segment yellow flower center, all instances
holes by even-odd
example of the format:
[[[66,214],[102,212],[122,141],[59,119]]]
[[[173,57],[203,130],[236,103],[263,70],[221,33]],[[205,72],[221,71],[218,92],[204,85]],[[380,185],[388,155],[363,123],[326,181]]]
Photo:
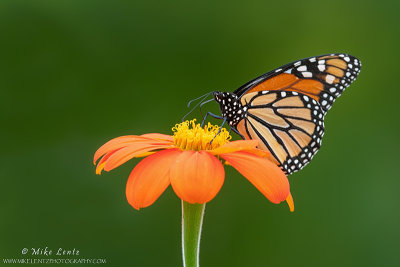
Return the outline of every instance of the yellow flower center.
[[[196,119],[190,121],[186,121],[176,125],[171,129],[174,133],[173,138],[175,146],[176,146],[184,150],[211,150],[216,148],[228,142],[232,138],[227,130],[216,125],[212,125],[209,123],[203,127],[195,123]],[[220,128],[222,130],[219,132]]]

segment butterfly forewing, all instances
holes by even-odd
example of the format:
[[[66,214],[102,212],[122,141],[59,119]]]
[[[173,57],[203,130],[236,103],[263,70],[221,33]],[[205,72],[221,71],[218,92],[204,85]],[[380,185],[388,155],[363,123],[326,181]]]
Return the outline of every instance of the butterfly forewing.
[[[242,97],[247,94],[260,91],[270,91],[274,90],[285,91],[294,91],[309,96],[317,101],[325,112],[330,109],[334,101],[341,95],[345,88],[349,86],[356,78],[361,69],[361,62],[356,58],[347,54],[332,54],[316,57],[307,58],[286,65],[263,75],[249,82],[242,86],[233,93]]]

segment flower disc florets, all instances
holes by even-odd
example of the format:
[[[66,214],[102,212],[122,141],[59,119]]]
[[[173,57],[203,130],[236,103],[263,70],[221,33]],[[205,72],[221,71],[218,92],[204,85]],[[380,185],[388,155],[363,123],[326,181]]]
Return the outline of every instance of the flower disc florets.
[[[186,121],[176,125],[171,129],[174,133],[173,137],[174,145],[184,150],[193,150],[197,151],[204,150],[211,150],[219,147],[225,144],[232,138],[229,133],[225,128],[221,128],[217,125],[213,125],[209,123],[202,128],[200,124],[196,124],[195,120]]]

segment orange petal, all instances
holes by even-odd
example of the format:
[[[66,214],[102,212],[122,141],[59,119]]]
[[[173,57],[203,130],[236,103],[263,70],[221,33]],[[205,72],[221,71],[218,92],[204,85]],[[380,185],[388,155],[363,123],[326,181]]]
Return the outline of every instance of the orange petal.
[[[142,137],[146,137],[148,138],[162,140],[169,141],[173,141],[173,137],[172,136],[158,133],[150,133],[141,135]]]
[[[123,136],[115,138],[109,141],[100,147],[96,152],[94,156],[94,164],[100,157],[109,152],[116,149],[128,146],[133,144],[140,143],[146,143],[151,144],[153,143],[162,144],[160,143],[168,145],[173,143],[171,141],[163,140],[156,140],[151,138],[140,136],[132,135],[128,135],[130,136]]]
[[[170,149],[158,152],[142,160],[132,171],[127,182],[126,193],[127,200],[131,206],[138,210],[145,207],[149,206],[155,202],[162,193],[163,193],[170,183],[169,173],[171,165],[181,153],[181,151],[177,149]]]
[[[171,167],[170,178],[171,176],[171,184],[176,194],[183,200],[190,203],[205,203],[213,199],[223,185],[225,173],[224,174],[224,169],[220,161],[214,156],[204,151],[183,151],[176,159],[176,160]]]
[[[294,210],[294,204],[293,199],[291,194],[290,192],[286,200],[286,201],[289,207],[291,212],[295,211]]]
[[[112,154],[106,162],[105,167],[104,165],[104,170],[109,171],[121,165],[127,161],[137,156],[140,156],[147,152],[154,150],[161,149],[171,148],[172,146],[171,145],[159,144],[139,143],[137,143],[133,145],[130,145],[119,150]]]
[[[96,169],[96,174],[101,174],[102,169],[103,170],[106,163],[106,162],[110,156],[114,153],[120,149],[116,149],[114,150],[110,152],[109,152],[102,157],[98,163]]]
[[[287,178],[283,171],[277,166],[266,158],[259,157],[247,152],[236,152],[232,153],[219,155],[226,160],[244,176],[266,197],[273,203],[279,203],[287,198],[289,194],[289,183]]]
[[[258,140],[238,140],[230,142],[229,142],[215,149],[208,151],[209,152],[214,155],[217,155],[227,153],[231,153],[236,151],[249,150],[255,149],[258,144]]]

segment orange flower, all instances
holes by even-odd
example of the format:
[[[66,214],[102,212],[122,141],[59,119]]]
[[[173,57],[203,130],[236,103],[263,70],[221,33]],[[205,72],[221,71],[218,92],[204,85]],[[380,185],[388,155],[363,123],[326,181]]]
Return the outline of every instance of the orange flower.
[[[97,164],[96,173],[100,174],[102,170],[109,171],[135,157],[146,157],[132,171],[127,182],[126,193],[128,202],[136,209],[147,207],[154,203],[170,184],[178,197],[189,203],[206,203],[213,199],[223,185],[225,174],[221,160],[234,167],[244,176],[266,197],[273,203],[279,203],[286,200],[293,211],[293,202],[290,192],[287,178],[281,169],[268,159],[270,154],[256,148],[258,141],[250,140],[229,141],[231,137],[226,129],[208,124],[203,128],[193,120],[178,124],[173,128],[174,136],[155,133],[140,135],[122,136],[111,140],[99,148],[94,155],[94,165],[100,159]]]

